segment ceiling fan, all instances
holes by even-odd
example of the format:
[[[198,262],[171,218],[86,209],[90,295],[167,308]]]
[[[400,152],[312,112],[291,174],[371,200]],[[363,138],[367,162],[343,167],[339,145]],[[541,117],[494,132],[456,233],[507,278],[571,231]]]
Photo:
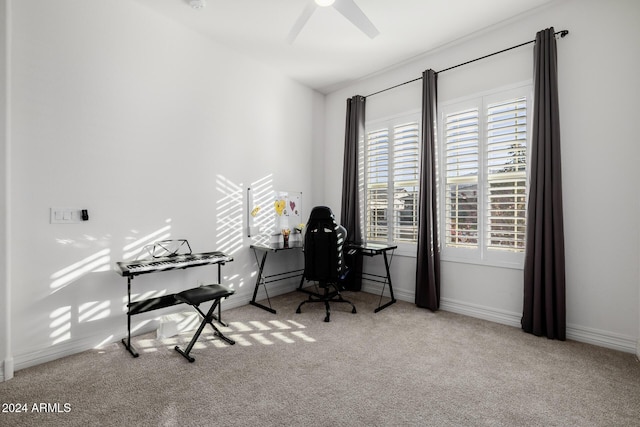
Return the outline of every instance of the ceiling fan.
[[[371,38],[375,38],[380,33],[374,25],[356,4],[354,0],[308,0],[305,8],[300,15],[290,31],[287,39],[289,43],[293,43],[296,38],[311,16],[318,7],[327,7],[331,6],[335,9],[351,22],[364,33]]]

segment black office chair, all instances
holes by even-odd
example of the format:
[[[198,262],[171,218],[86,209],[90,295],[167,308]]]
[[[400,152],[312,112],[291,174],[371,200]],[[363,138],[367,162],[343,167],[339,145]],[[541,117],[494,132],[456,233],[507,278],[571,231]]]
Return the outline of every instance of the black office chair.
[[[352,313],[356,313],[356,309],[353,303],[344,299],[341,294],[342,282],[348,272],[344,263],[343,246],[346,239],[346,230],[337,224],[330,208],[322,206],[313,207],[306,229],[304,240],[304,250],[305,266],[302,280],[317,282],[319,287],[325,292],[314,292],[303,289],[301,284],[300,290],[309,294],[308,299],[300,303],[295,313],[300,313],[303,305],[307,303],[324,303],[326,311],[325,323],[330,321],[330,302],[339,303],[349,303],[352,307]]]

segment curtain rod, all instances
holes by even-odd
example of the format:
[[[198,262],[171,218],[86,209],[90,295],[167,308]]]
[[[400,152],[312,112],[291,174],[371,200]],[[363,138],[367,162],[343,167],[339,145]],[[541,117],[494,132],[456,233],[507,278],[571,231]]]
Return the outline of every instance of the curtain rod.
[[[489,57],[514,49],[536,42],[536,39],[530,41],[519,44],[478,58],[444,69],[435,73],[438,74],[460,67]],[[387,91],[422,79],[422,76],[414,79],[389,87],[373,93],[369,95],[365,96],[365,98],[378,94],[382,93]],[[559,35],[563,38],[570,33],[568,30],[560,30],[562,31],[555,32],[554,35]]]

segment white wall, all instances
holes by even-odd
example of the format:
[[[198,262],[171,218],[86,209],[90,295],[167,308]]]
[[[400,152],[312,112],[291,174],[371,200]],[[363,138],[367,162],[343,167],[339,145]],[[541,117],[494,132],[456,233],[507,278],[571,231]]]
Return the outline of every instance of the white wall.
[[[4,30],[0,33],[0,198],[1,202],[0,207],[0,248],[0,313],[0,368],[0,382],[12,376],[12,362],[8,347],[10,307],[6,276],[6,247],[7,215],[6,206],[7,154],[7,87],[6,82],[8,77],[7,72],[7,18],[8,10],[6,0],[0,0],[0,21]]]
[[[608,1],[558,1],[523,18],[480,33],[387,71],[369,77],[327,96],[326,163],[335,163],[341,159],[344,127],[345,99],[356,94],[366,95],[420,76],[423,70],[431,68],[437,71],[535,38],[536,31],[553,26],[556,31],[567,29],[570,35],[558,41],[558,49],[563,167],[566,260],[568,337],[630,352],[635,352],[638,337],[639,233],[640,200],[636,187],[640,177],[637,167],[640,151],[634,126],[640,111],[636,100],[640,94],[636,74],[640,64],[640,53],[636,42],[640,39],[640,3],[632,0]],[[442,266],[442,308],[517,326],[522,313],[522,270],[444,262]],[[440,102],[532,78],[532,44],[528,46],[441,74],[438,83],[438,98]],[[420,104],[421,81],[367,99],[367,119],[418,108]],[[400,298],[413,302],[415,281],[415,257],[397,257],[392,267],[395,291]],[[328,205],[340,205],[340,175],[326,176],[325,197]]]
[[[237,290],[224,307],[245,304],[251,297],[257,267],[246,236],[246,188],[260,180],[268,180],[275,190],[302,191],[305,207],[321,201],[322,186],[309,171],[319,172],[322,165],[313,161],[321,146],[324,121],[324,97],[265,66],[240,55],[129,0],[60,0],[54,1],[21,0],[13,2],[12,119],[11,232],[12,352],[18,369],[121,338],[126,333],[125,307],[126,281],[113,271],[113,266],[133,250],[157,238],[188,238],[194,253],[222,249],[232,254],[235,261],[223,267],[224,283]],[[215,266],[138,277],[133,281],[134,293],[162,294],[216,280]],[[87,208],[91,219],[86,223],[61,225],[49,223],[49,207]],[[134,329],[145,328],[145,323],[166,312],[160,311],[134,317]]]

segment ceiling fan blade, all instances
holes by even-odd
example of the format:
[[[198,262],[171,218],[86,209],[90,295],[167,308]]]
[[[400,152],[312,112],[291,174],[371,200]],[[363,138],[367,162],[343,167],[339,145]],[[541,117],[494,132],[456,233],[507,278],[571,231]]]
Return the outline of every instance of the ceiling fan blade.
[[[296,39],[298,35],[313,13],[316,10],[317,6],[314,0],[310,0],[305,7],[301,14],[296,21],[291,29],[287,38],[288,43],[292,43]]]
[[[336,0],[333,6],[334,8],[350,21],[364,33],[371,38],[374,38],[380,34],[378,30],[374,25],[362,11],[353,0]]]

